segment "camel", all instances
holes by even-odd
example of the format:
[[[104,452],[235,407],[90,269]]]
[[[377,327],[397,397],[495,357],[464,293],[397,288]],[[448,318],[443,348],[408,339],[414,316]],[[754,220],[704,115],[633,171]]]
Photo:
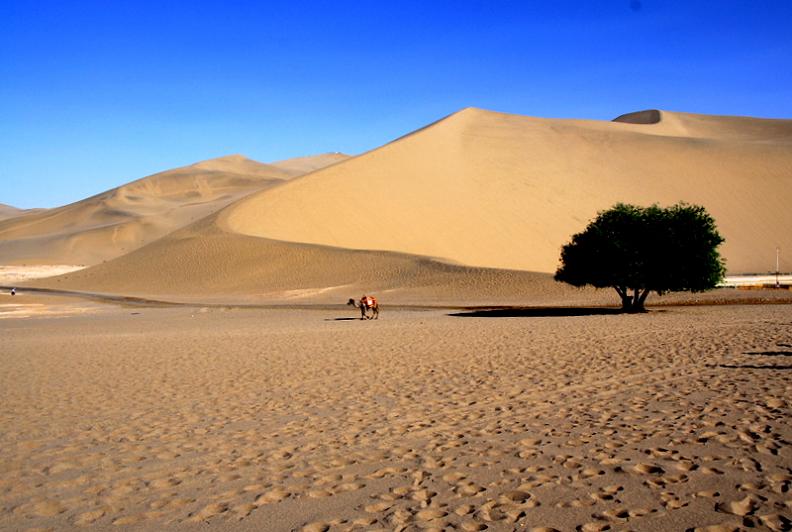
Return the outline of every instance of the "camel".
[[[363,295],[359,302],[352,298],[348,299],[347,305],[350,305],[360,309],[361,313],[361,319],[378,319],[379,313],[378,301],[372,296]],[[371,316],[367,315],[369,310],[371,310]]]

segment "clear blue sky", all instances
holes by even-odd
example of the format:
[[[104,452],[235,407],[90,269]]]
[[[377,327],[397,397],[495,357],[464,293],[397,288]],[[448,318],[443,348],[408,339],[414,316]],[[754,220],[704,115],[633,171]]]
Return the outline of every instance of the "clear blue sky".
[[[626,0],[576,2],[560,0],[515,1],[317,2],[216,1],[192,2],[0,0],[0,202],[22,207],[48,207],[69,203],[151,173],[226,154],[241,153],[263,162],[332,150],[355,154],[372,148],[468,105],[533,116],[607,119],[646,107],[692,112],[792,118],[792,1],[684,1]]]

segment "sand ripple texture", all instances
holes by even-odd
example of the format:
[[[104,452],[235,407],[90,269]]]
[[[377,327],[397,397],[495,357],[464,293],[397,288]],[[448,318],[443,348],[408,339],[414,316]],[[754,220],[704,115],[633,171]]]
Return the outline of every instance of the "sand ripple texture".
[[[792,313],[787,305],[672,308],[636,316],[522,317],[453,317],[442,311],[393,310],[378,321],[341,320],[344,311],[286,310],[113,309],[89,316],[3,320],[0,380],[0,530],[63,529],[415,530],[737,530],[748,528],[789,531],[792,512],[791,406],[792,392]]]

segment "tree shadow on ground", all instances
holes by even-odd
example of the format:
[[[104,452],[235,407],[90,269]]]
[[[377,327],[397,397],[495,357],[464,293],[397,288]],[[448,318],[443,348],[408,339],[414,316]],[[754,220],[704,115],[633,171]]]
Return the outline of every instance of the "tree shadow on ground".
[[[792,356],[792,351],[753,351],[751,352],[747,352],[743,353],[746,355],[759,356],[757,355],[768,356]]]
[[[327,318],[323,321],[361,321],[361,318],[351,317],[340,317],[336,318]]]
[[[474,317],[497,318],[520,317],[571,317],[601,315],[609,315],[624,314],[625,312],[620,308],[582,307],[504,307],[500,308],[478,309],[469,311],[452,313],[448,316],[459,317]]]
[[[749,369],[772,370],[792,370],[792,365],[767,365],[745,364],[720,364],[717,366],[721,368],[732,369]]]

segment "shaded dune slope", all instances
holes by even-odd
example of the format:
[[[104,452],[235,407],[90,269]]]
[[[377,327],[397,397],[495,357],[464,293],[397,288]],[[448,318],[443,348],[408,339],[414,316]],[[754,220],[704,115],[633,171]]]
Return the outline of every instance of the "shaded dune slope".
[[[792,249],[792,160],[792,121],[710,116],[653,111],[623,116],[613,122],[530,118],[469,108],[370,152],[249,197],[229,207],[220,220],[227,231],[285,241],[308,243],[351,249],[386,250],[439,258],[450,262],[474,266],[548,272],[556,269],[560,248],[599,211],[619,202],[671,204],[681,200],[704,205],[714,216],[726,241],[722,249],[730,273],[767,271],[773,264],[776,246]]]
[[[0,223],[0,255],[5,264],[23,263],[36,264],[93,264],[119,256],[155,240],[176,229],[206,216],[248,194],[268,188],[301,173],[299,170],[260,163],[238,155],[231,155],[148,176],[72,204]],[[315,164],[324,164],[321,157]]]
[[[548,274],[458,266],[420,257],[388,252],[346,250],[323,246],[283,242],[225,232],[217,223],[217,215],[212,215],[122,257],[71,274],[35,281],[34,286],[81,291],[132,294],[180,301],[287,302],[341,302],[365,292],[375,292],[388,302],[420,304],[441,300],[483,304],[524,302],[528,293],[536,303],[548,304],[575,301],[588,303],[592,301],[610,302],[612,296],[592,296],[592,291],[575,289],[555,283]]]

